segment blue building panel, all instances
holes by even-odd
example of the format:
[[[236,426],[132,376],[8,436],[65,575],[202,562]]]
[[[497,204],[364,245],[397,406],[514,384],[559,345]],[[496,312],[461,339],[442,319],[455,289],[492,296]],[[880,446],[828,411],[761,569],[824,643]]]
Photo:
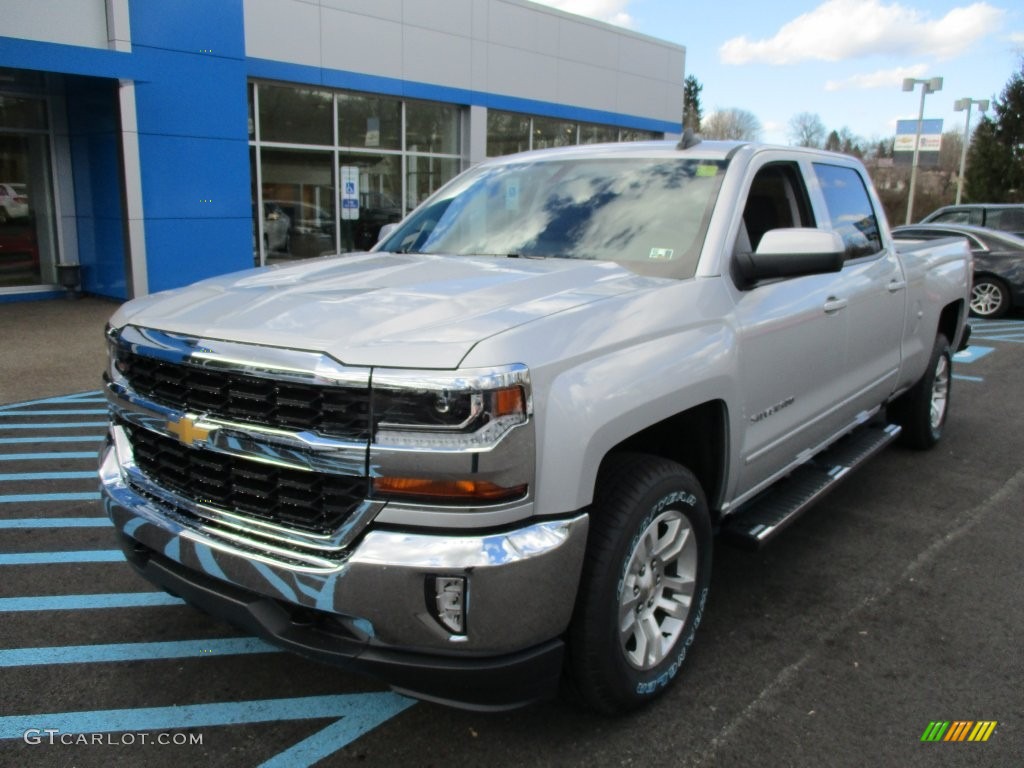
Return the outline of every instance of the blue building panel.
[[[68,77],[66,81],[68,125],[76,207],[78,255],[82,271],[82,287],[86,292],[121,299],[127,298],[126,255],[124,244],[120,165],[120,148],[116,81],[96,78]]]
[[[202,279],[253,267],[252,236],[252,220],[247,217],[234,219],[149,219],[146,224],[146,245],[147,249],[149,290],[153,292],[179,287]]]
[[[245,65],[243,61],[162,50],[142,49],[137,54],[150,74],[148,78],[136,82],[135,92],[139,132],[246,140],[248,136],[247,121],[248,114]]]
[[[130,22],[133,47],[139,46],[239,59],[245,56],[243,0],[172,0],[168,2],[156,2],[152,0],[132,0],[130,4]]]
[[[144,134],[140,134],[139,143],[143,198],[147,222],[159,219],[208,219],[249,218],[252,213],[248,141]],[[147,246],[150,263],[159,256]]]

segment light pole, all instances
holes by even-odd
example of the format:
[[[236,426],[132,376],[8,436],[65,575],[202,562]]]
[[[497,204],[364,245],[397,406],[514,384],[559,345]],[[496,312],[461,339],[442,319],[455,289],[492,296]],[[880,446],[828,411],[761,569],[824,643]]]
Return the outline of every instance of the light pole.
[[[902,91],[911,92],[918,83],[922,85],[921,97],[914,149],[906,219],[906,224],[911,224],[919,155],[919,149],[923,118],[925,96],[929,93],[937,92],[942,89],[943,77],[934,77],[929,79],[921,79],[907,78],[903,80]]]
[[[977,100],[966,97],[958,100],[954,103],[954,111],[967,111],[965,125],[963,143],[959,170],[957,190],[955,204],[959,205],[961,203],[966,157],[970,134],[971,107],[975,104],[979,105],[979,110],[983,113],[989,108],[989,100],[985,99]]]

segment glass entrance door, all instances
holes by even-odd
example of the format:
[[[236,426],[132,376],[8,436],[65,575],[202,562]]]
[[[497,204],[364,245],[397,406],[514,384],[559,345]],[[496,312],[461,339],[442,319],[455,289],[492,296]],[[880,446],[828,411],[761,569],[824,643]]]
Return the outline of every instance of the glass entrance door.
[[[25,85],[22,78],[8,70],[0,70],[0,289],[54,283],[57,248],[50,162],[49,133],[46,112],[46,101],[43,97],[3,91],[6,81],[16,88]]]

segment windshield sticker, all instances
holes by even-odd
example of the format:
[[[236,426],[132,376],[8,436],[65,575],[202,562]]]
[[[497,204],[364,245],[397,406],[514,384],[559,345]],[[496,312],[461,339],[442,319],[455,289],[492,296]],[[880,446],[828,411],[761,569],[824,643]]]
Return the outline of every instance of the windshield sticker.
[[[512,211],[518,212],[519,208],[519,185],[518,180],[510,180],[505,182],[505,210]]]
[[[719,171],[719,167],[716,165],[698,165],[696,169],[696,176],[702,178],[715,177]]]
[[[651,248],[649,255],[649,259],[654,260],[671,260],[673,256],[673,249],[669,248]]]

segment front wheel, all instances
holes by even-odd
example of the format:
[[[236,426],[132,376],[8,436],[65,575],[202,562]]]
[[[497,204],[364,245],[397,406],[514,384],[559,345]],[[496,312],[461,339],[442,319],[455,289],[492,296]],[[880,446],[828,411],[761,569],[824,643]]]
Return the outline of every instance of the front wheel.
[[[641,454],[623,454],[610,456],[601,471],[592,507],[588,549],[569,638],[570,674],[573,687],[587,705],[607,713],[631,710],[663,692],[676,676],[686,656],[702,616],[710,579],[712,537],[707,505],[700,485],[690,471],[671,461]]]

